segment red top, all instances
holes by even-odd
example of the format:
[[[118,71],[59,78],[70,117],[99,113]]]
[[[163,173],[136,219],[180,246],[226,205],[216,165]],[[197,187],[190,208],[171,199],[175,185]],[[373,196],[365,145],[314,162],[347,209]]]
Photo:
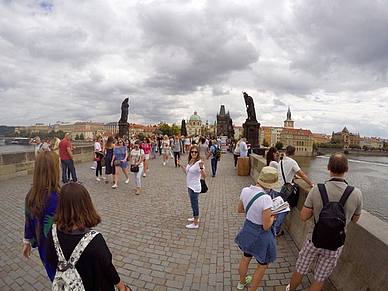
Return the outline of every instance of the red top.
[[[143,143],[141,146],[142,150],[143,149],[145,154],[149,154],[150,149],[151,145],[152,144],[147,143]]]
[[[71,159],[71,158],[67,150],[67,148],[71,148],[71,145],[69,141],[65,139],[63,139],[59,144],[59,153],[61,160],[67,160]]]

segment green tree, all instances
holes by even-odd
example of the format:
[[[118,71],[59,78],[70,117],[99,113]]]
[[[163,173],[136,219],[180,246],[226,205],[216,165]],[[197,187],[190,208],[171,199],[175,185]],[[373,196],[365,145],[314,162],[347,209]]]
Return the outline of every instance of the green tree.
[[[144,137],[144,134],[142,133],[140,133],[137,135],[139,139],[139,141],[143,141]]]
[[[161,130],[163,134],[163,135],[167,135],[170,136],[172,131],[172,129],[167,123],[163,123],[163,125],[159,127],[159,130]]]
[[[78,134],[77,135],[76,133],[75,140],[79,140],[80,138]]]
[[[269,147],[269,143],[264,139],[262,144],[264,148],[265,147]]]
[[[174,135],[178,135],[180,134],[180,130],[181,130],[179,126],[175,124],[171,127],[171,134]]]
[[[79,137],[80,140],[85,140],[84,134],[82,132]]]
[[[334,144],[340,144],[340,139],[338,138],[333,138],[335,137],[331,138],[331,143]]]
[[[283,143],[279,141],[278,141],[275,146],[278,150],[282,150],[283,148]]]

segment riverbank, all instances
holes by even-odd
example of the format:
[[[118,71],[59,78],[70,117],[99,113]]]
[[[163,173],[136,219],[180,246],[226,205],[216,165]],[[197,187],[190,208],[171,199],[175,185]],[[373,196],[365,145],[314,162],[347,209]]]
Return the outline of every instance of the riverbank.
[[[388,158],[388,151],[370,150],[364,151],[366,150],[360,149],[359,150],[353,149],[349,149],[343,150],[345,149],[329,148],[319,148],[318,150],[314,150],[313,152],[313,156],[316,156],[330,154],[336,152],[342,152],[346,154],[353,154],[367,156],[387,156]]]

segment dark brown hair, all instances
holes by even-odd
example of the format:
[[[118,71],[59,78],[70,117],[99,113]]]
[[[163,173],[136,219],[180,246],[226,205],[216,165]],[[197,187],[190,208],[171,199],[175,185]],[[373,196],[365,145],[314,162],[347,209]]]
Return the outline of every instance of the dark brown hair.
[[[348,168],[348,160],[346,156],[342,153],[338,152],[332,154],[329,160],[329,165],[328,163],[329,169],[330,171],[335,174],[342,174],[346,172]]]
[[[36,217],[40,218],[42,214],[43,208],[45,204],[48,200],[50,196],[48,192],[52,190],[57,193],[61,192],[60,191],[59,176],[60,178],[59,158],[58,154],[52,151],[44,151],[39,154],[36,158],[33,179],[33,185],[26,199],[26,207],[29,212]]]
[[[295,154],[295,150],[296,150],[294,146],[290,145],[289,144],[286,148],[286,154],[287,156],[291,156]]]
[[[267,153],[266,157],[267,163],[267,165],[268,167],[271,161],[275,161],[274,156],[273,158],[273,154],[277,152],[278,151],[276,147],[271,147]]]
[[[189,164],[192,158],[191,154],[191,150],[193,149],[196,149],[197,151],[198,152],[194,163],[200,160],[199,149],[198,145],[194,144],[190,147],[188,158],[188,162]]]
[[[71,182],[63,186],[60,192],[60,197],[56,213],[54,217],[54,222],[57,223],[58,230],[66,232],[74,231],[75,227],[81,231],[84,231],[85,227],[89,228],[97,226],[101,222],[101,218],[97,213],[93,205],[90,195],[85,187],[75,182]]]

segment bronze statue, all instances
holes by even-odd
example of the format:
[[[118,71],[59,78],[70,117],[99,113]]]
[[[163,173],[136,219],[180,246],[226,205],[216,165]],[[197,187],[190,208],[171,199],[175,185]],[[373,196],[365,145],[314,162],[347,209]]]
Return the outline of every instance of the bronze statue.
[[[129,105],[128,103],[129,99],[130,98],[126,98],[122,103],[121,110],[121,117],[119,121],[119,123],[127,123],[128,116],[129,110],[128,111]]]
[[[250,96],[245,92],[243,92],[243,96],[246,104],[246,108],[248,117],[247,120],[251,121],[255,121],[257,122],[255,110],[253,99],[251,96]]]

